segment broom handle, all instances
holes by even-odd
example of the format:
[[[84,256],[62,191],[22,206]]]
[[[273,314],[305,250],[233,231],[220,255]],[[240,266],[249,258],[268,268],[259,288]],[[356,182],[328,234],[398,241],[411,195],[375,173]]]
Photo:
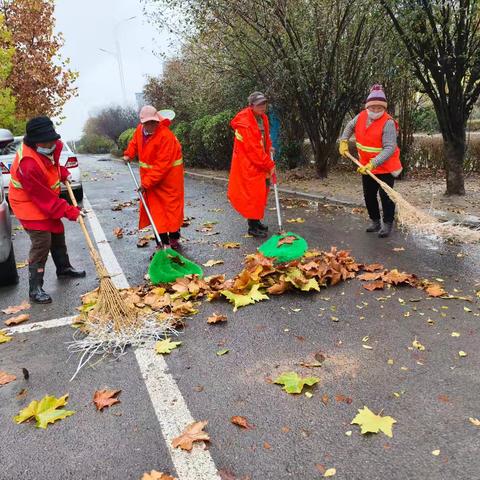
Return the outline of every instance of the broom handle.
[[[359,167],[360,167],[364,166],[358,161],[358,159],[353,156],[348,152],[346,152],[345,155],[351,160]],[[368,175],[381,185],[383,182],[370,171],[367,171]]]
[[[279,232],[281,233],[283,229],[282,222],[281,214],[279,197],[277,183],[277,177],[275,172],[272,176],[272,181],[274,192],[276,208],[278,225],[279,227]]]
[[[90,253],[94,259],[98,256],[97,252],[94,246],[88,231],[86,227],[84,219],[81,214],[79,217],[79,222],[85,237]],[[71,187],[70,182],[66,181],[65,183],[68,193],[73,205],[78,208],[78,204]]]
[[[147,205],[144,196],[140,190],[140,186],[129,162],[127,162],[128,168],[136,186],[137,192],[142,203],[148,218],[151,224],[154,234],[157,245],[163,246],[157,229],[154,222],[153,218]]]

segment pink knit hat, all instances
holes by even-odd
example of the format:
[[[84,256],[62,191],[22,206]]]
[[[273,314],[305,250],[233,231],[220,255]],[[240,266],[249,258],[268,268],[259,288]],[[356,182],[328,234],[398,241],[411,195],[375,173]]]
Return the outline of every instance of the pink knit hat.
[[[387,109],[387,101],[382,85],[376,84],[371,87],[370,93],[367,98],[366,104],[366,108],[373,106],[381,106]]]
[[[140,121],[142,124],[147,122],[150,121],[155,121],[160,122],[164,120],[165,120],[165,118],[159,114],[155,108],[156,107],[154,107],[150,105],[145,105],[140,111]]]

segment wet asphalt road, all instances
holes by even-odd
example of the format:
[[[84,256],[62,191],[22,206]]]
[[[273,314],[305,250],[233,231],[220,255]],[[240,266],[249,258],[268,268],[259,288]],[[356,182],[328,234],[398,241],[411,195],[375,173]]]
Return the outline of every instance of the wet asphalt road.
[[[428,299],[422,291],[406,288],[371,293],[362,289],[359,281],[355,280],[316,293],[286,294],[234,312],[226,302],[202,303],[199,314],[191,318],[180,338],[184,344],[165,359],[195,420],[209,420],[210,452],[218,470],[240,480],[322,479],[324,469],[335,467],[337,479],[480,479],[479,428],[469,423],[469,417],[480,418],[479,341],[479,301]],[[176,474],[137,364],[131,352],[117,360],[102,362],[83,370],[75,382],[68,382],[78,359],[69,357],[65,344],[73,338],[70,326],[17,335],[12,342],[0,345],[0,369],[17,375],[18,380],[0,388],[0,479],[138,479],[150,469]],[[365,217],[344,208],[290,202],[284,212],[286,218],[305,217],[305,223],[290,226],[308,240],[310,247],[349,249],[359,262],[377,262],[431,279],[441,278],[449,294],[475,297],[475,286],[480,280],[479,248],[446,245],[397,233],[385,241],[364,233]],[[245,225],[226,202],[225,185],[186,178],[186,216],[193,218],[184,232],[184,254],[201,264],[210,259],[223,259],[225,264],[205,269],[206,274],[225,273],[230,277],[240,271],[244,254],[253,252],[260,242],[245,236]],[[142,283],[152,248],[136,249],[136,206],[113,212],[110,205],[135,199],[131,181],[123,164],[82,156],[84,188],[130,285]],[[87,279],[57,282],[51,260],[47,267],[46,288],[55,299],[51,306],[33,306],[30,311],[32,323],[72,315],[81,295],[98,285],[78,224],[68,224],[66,233],[73,265],[87,269]],[[48,394],[59,396],[70,393],[69,407],[77,413],[40,431],[31,424],[14,425],[12,417],[32,400]],[[382,434],[364,437],[351,421],[363,405],[396,419],[391,439]],[[283,372],[292,370],[321,378],[319,384],[312,388],[313,397],[288,395],[270,381]],[[90,403],[94,390],[107,387],[122,389],[121,403],[99,414]],[[22,268],[18,287],[0,289],[0,309],[26,299],[26,268]],[[29,242],[24,232],[16,229],[14,242],[17,261],[25,260]],[[229,422],[232,415],[244,415],[256,428],[242,431]],[[227,323],[207,326],[206,319],[213,311],[229,315]],[[319,351],[327,358],[321,368],[309,369],[298,364],[311,361]],[[205,236],[198,231],[204,222],[216,221],[217,236]],[[228,241],[240,241],[241,250],[225,250],[216,244]],[[416,337],[425,347],[425,352],[410,348]],[[122,227],[127,235],[116,240],[113,228]],[[276,212],[268,210],[267,221],[273,227]],[[31,377],[24,381],[20,368],[28,368]],[[221,348],[229,348],[229,354],[220,357],[215,354]],[[27,389],[26,397],[16,398],[21,389]],[[467,357],[459,358],[459,350],[467,352]]]

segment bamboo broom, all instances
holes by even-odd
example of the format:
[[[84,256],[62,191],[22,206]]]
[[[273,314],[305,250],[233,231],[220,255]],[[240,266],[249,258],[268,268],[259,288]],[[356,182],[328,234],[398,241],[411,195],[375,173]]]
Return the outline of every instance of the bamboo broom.
[[[95,266],[100,281],[98,298],[92,313],[88,318],[93,320],[96,323],[112,323],[114,332],[119,332],[124,329],[132,327],[137,322],[137,315],[136,310],[128,306],[113,283],[111,277],[102,261],[98,251],[94,246],[82,216],[80,216],[79,220],[90,254]],[[78,204],[72,190],[69,182],[66,182],[66,186],[73,205],[77,207]]]
[[[368,170],[368,175],[377,182],[395,204],[397,208],[397,221],[401,226],[418,233],[437,236],[447,240],[452,240],[464,243],[475,243],[480,242],[480,231],[454,224],[451,222],[441,222],[436,218],[420,209],[412,205],[398,192],[385,183]],[[363,166],[357,159],[348,152],[345,155],[359,167]]]

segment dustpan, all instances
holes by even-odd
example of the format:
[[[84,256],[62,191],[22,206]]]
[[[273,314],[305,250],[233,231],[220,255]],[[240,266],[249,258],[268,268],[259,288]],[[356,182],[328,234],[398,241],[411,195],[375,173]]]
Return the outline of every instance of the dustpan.
[[[297,234],[290,232],[284,232],[283,229],[276,173],[272,174],[272,183],[274,191],[278,224],[279,230],[279,234],[273,236],[261,245],[258,249],[263,255],[270,258],[274,258],[276,263],[282,263],[291,261],[302,257],[308,249],[308,245],[305,239]]]
[[[189,260],[171,248],[166,248],[163,244],[149,209],[146,203],[145,198],[141,191],[136,177],[129,162],[127,164],[131,175],[135,183],[139,197],[142,203],[153,230],[156,243],[159,248],[152,258],[148,269],[148,273],[150,280],[153,284],[168,283],[173,282],[179,278],[182,278],[188,275],[195,274],[203,277],[203,271],[201,267],[195,263]]]

